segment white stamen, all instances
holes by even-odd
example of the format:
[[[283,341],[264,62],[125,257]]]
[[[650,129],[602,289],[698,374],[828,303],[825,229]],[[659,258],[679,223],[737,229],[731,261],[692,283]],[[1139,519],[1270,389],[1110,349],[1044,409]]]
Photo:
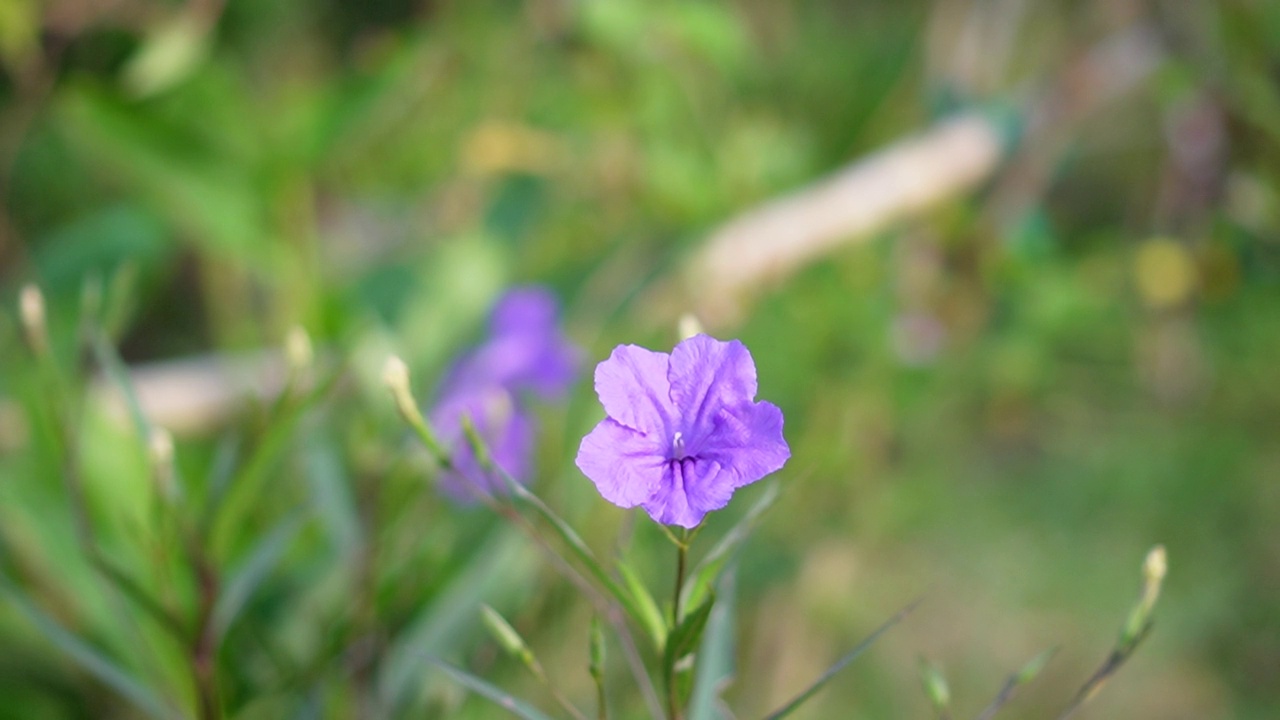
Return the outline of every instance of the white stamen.
[[[672,443],[672,448],[677,459],[682,459],[684,456],[685,445],[682,434],[681,432],[677,431],[674,435]]]

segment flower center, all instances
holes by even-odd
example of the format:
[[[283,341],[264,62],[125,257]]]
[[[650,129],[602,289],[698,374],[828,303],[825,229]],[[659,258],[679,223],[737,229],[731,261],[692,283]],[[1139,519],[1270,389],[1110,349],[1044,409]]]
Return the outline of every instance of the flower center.
[[[685,458],[685,444],[682,432],[676,431],[672,441],[672,450],[675,460],[679,460]]]

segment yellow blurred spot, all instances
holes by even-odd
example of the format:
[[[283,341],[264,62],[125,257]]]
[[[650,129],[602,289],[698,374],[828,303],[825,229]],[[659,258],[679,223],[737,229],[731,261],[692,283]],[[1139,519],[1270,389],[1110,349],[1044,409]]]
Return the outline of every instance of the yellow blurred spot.
[[[558,154],[557,142],[552,135],[520,124],[500,121],[488,121],[473,129],[465,140],[461,151],[461,162],[464,172],[475,175],[490,175],[512,172],[545,173],[552,167]]]
[[[1197,282],[1195,265],[1191,257],[1181,245],[1169,239],[1158,238],[1144,242],[1138,251],[1135,263],[1135,278],[1138,291],[1145,304],[1154,309],[1167,309],[1180,305],[1189,298]]]

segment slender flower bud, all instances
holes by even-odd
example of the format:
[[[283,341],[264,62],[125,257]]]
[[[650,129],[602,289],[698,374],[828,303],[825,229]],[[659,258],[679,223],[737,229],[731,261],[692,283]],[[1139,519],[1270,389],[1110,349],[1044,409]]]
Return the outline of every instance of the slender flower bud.
[[[1163,545],[1157,545],[1149,551],[1144,562],[1144,580],[1141,604],[1145,614],[1150,614],[1159,596],[1164,578],[1167,572],[1167,554]]]
[[[685,313],[678,320],[677,332],[681,341],[686,340],[700,334],[706,334],[701,323],[696,316],[691,313]]]
[[[1131,611],[1121,634],[1120,647],[1126,651],[1131,650],[1144,635],[1150,626],[1152,612],[1159,596],[1164,578],[1167,572],[1167,554],[1163,545],[1157,545],[1148,552],[1143,565],[1143,580],[1140,598]]]
[[[392,356],[387,359],[383,373],[383,381],[391,393],[401,415],[408,421],[421,420],[421,414],[412,396],[409,370],[405,362],[399,356]]]
[[[435,458],[438,463],[446,468],[452,465],[450,454],[439,441],[423,417],[411,391],[409,368],[402,359],[393,355],[388,358],[384,366],[383,381],[389,390],[401,416],[415,432],[426,448]]]
[[[32,352],[38,356],[44,356],[48,350],[48,339],[44,298],[39,288],[33,284],[26,284],[20,292],[20,316],[26,338]]]
[[[284,346],[285,356],[291,373],[296,376],[301,374],[309,369],[314,359],[313,347],[309,335],[303,327],[296,325],[291,327],[286,335]]]
[[[158,490],[162,498],[169,502],[173,502],[178,498],[179,490],[177,485],[174,461],[174,446],[171,434],[162,427],[153,427],[148,440],[148,452]]]

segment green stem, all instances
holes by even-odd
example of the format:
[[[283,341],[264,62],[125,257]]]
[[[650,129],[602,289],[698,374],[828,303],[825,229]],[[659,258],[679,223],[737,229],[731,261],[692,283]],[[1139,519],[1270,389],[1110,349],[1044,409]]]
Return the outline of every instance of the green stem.
[[[686,572],[689,538],[688,530],[682,529],[680,537],[675,539],[677,548],[677,565],[672,608],[672,633],[679,626],[681,619],[681,600]],[[671,720],[681,720],[682,716],[679,699],[674,664],[668,670],[666,681],[668,693],[668,715]]]

